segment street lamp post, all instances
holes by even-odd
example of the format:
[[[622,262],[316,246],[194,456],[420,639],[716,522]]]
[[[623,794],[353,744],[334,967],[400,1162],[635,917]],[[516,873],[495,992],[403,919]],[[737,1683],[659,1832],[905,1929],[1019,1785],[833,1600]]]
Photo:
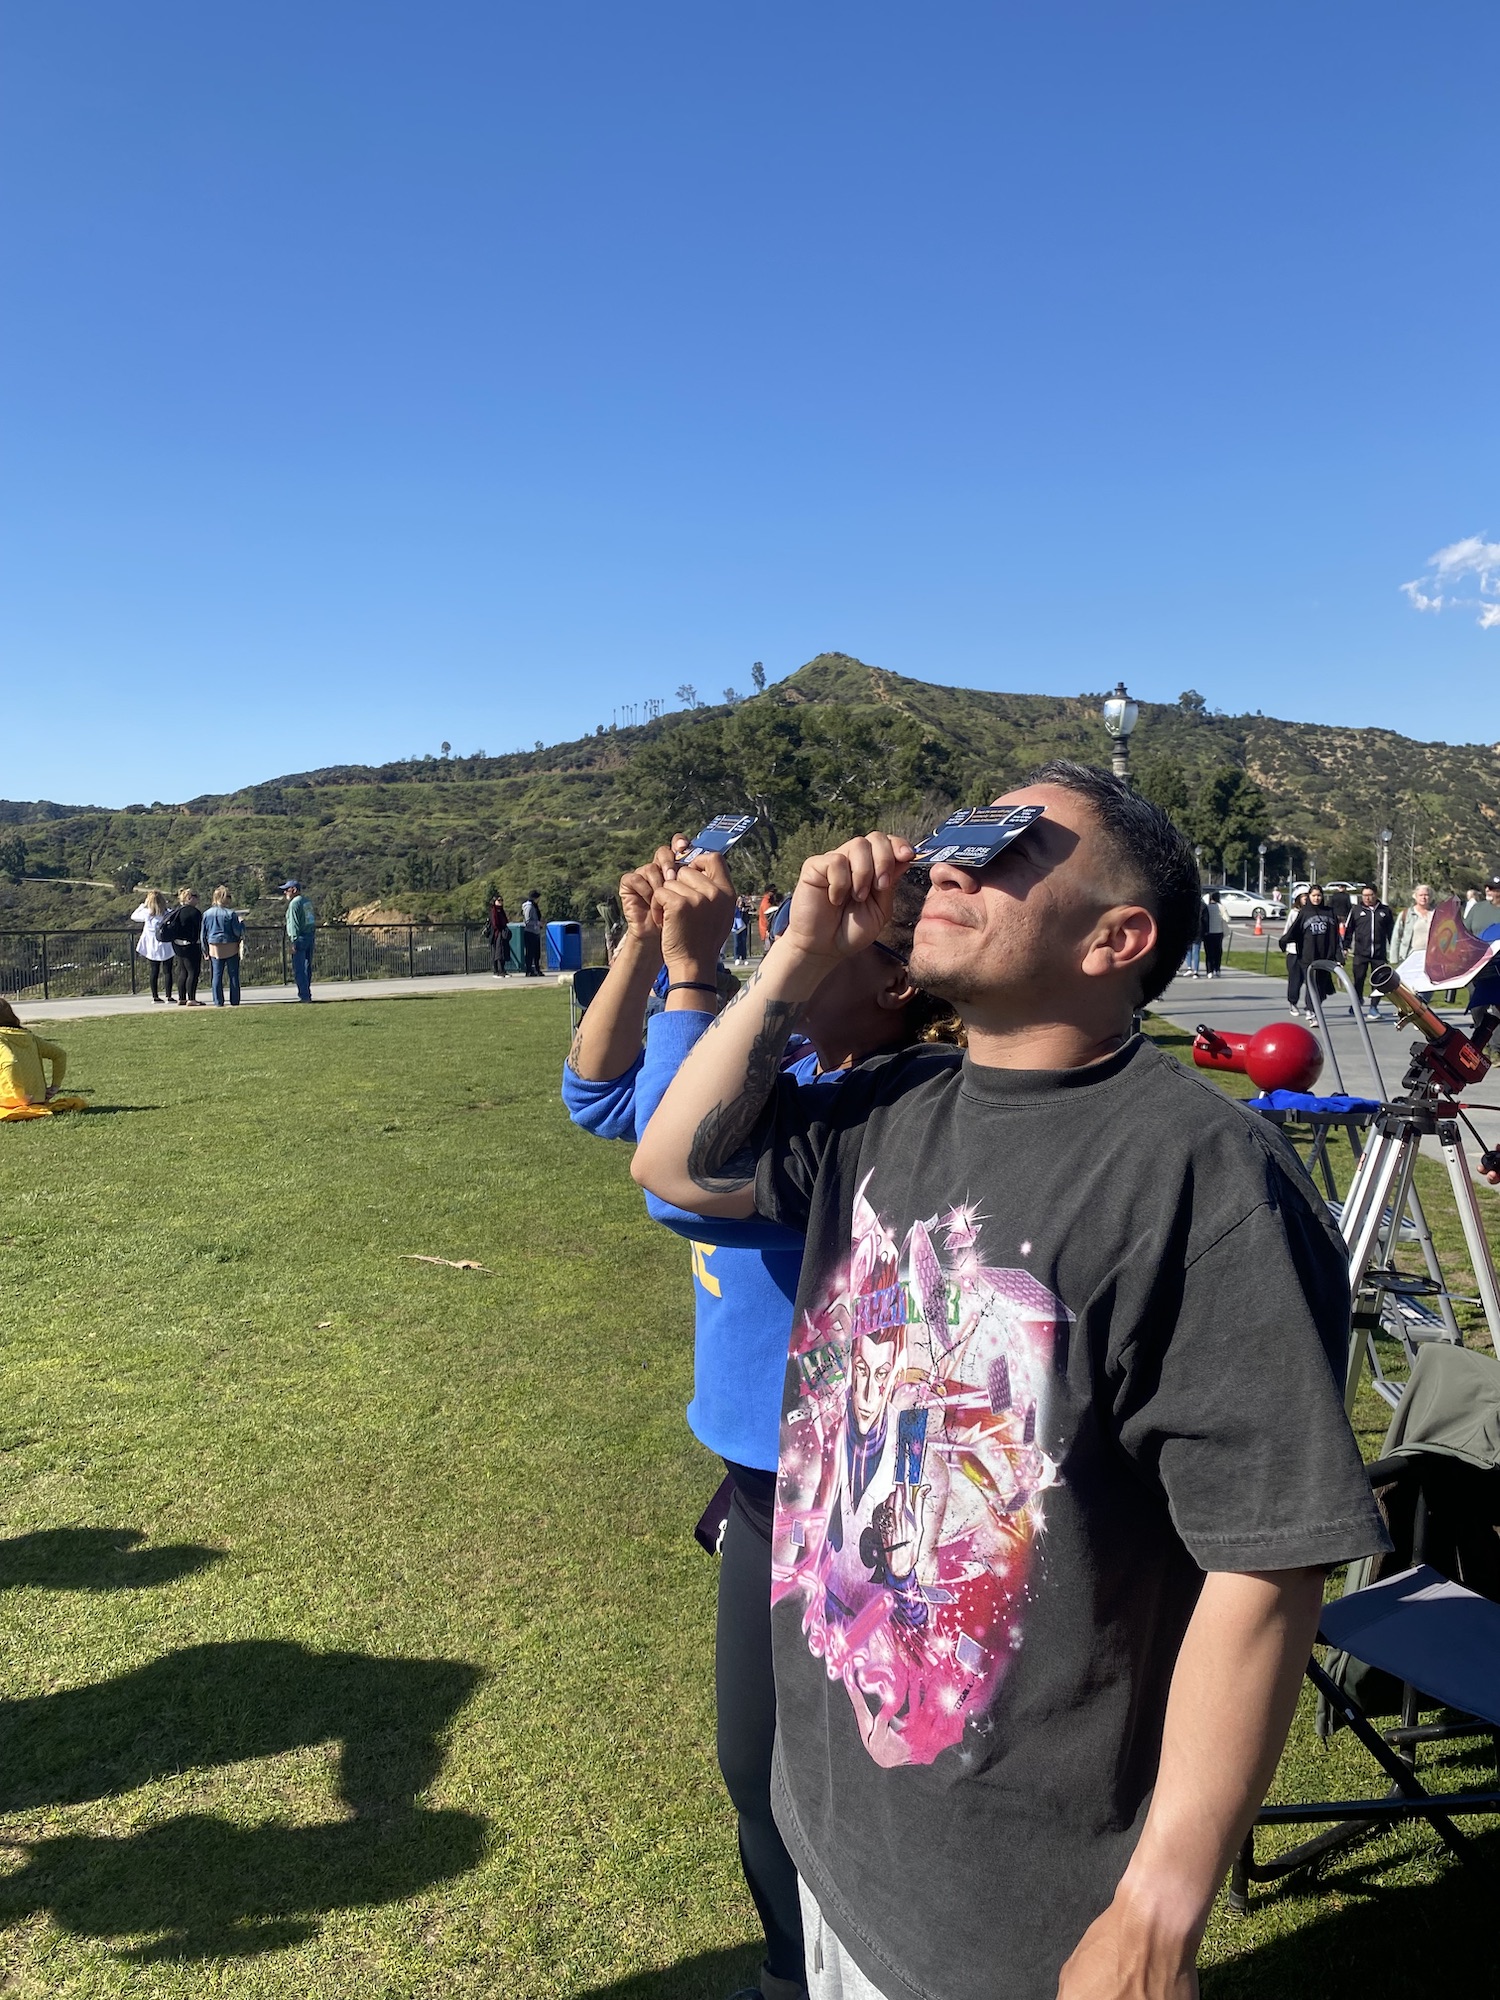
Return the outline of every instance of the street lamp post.
[[[1198,871],[1200,887],[1202,886],[1202,862],[1203,848],[1201,844],[1194,846],[1193,850]]]
[[[1112,773],[1126,783],[1130,784],[1129,740],[1138,719],[1138,706],[1129,696],[1122,679],[1112,695],[1105,699],[1101,712],[1105,730],[1114,741]]]
[[[1387,827],[1382,829],[1380,834],[1381,848],[1381,902],[1388,902],[1389,866],[1390,845],[1392,838],[1392,830]]]
[[[1268,846],[1263,840],[1258,846],[1259,865],[1258,896],[1263,899],[1265,895],[1265,869]]]

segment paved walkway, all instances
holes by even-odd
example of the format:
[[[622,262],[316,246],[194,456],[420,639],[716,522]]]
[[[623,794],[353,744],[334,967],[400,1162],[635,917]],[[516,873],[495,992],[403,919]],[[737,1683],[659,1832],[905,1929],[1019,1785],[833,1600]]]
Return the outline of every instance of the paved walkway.
[[[450,993],[484,991],[499,995],[554,990],[558,984],[566,984],[570,975],[548,975],[535,980],[512,974],[502,979],[488,973],[352,981],[313,981],[314,1002],[427,998]],[[143,994],[12,1002],[22,1022],[56,1022],[130,1014],[180,1015],[184,1009],[152,1001],[149,991]],[[246,986],[241,991],[244,1006],[280,1005],[297,1001],[294,986]],[[199,994],[211,1006],[207,968]]]
[[[1216,980],[1177,978],[1151,1011],[1190,1031],[1200,1023],[1221,1031],[1252,1032],[1272,1021],[1289,1020],[1284,980],[1229,968]],[[1384,1087],[1378,1090],[1346,992],[1340,986],[1324,1005],[1333,1049],[1316,1088],[1329,1093],[1339,1090],[1339,1075],[1348,1094],[1359,1096],[1393,1095],[1398,1093],[1416,1031],[1397,1024],[1388,1006],[1382,1021],[1366,1023]],[[1500,1144],[1500,1109],[1470,1112],[1487,1145]],[[1500,1069],[1499,1065],[1489,1080],[1474,1093],[1478,1102],[1500,1107]],[[1446,1021],[1468,1028],[1468,1014],[1460,1009],[1439,1006],[1434,1010]],[[1464,1141],[1472,1165],[1478,1149],[1466,1132]],[[1441,1160],[1435,1141],[1427,1141],[1424,1150]]]

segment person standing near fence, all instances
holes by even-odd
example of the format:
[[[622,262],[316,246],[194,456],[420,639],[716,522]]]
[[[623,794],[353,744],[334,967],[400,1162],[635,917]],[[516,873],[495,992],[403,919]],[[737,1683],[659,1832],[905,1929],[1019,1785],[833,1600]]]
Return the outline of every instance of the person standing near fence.
[[[1206,976],[1215,979],[1220,975],[1228,925],[1221,906],[1220,893],[1217,889],[1209,889],[1204,910],[1202,940],[1207,969]]]
[[[511,941],[511,929],[503,898],[497,894],[491,899],[488,917],[488,927],[492,953],[492,967],[496,976],[504,977],[508,968],[508,958]]]
[[[135,952],[148,964],[153,1003],[161,1003],[160,983],[165,972],[165,1004],[171,1004],[174,996],[175,953],[171,942],[161,934],[167,915],[167,902],[158,890],[148,890],[142,903],[132,914],[131,921],[143,924]]]
[[[521,908],[522,934],[523,976],[530,977],[541,977],[541,952],[543,921],[539,892],[533,889],[523,901]]]
[[[163,927],[163,937],[169,939],[174,949],[179,990],[179,1005],[184,1007],[205,1005],[196,997],[202,962],[202,938],[203,916],[194,890],[185,887],[179,891],[178,904],[166,917]]]
[[[280,885],[287,902],[286,930],[291,949],[293,972],[299,1002],[311,1002],[311,973],[315,936],[315,910],[311,902],[302,892],[300,883],[293,878]]]
[[[221,884],[213,893],[209,910],[204,914],[202,936],[210,955],[213,1005],[223,1007],[226,1001],[226,984],[229,1006],[240,1006],[241,951],[245,930],[243,920],[231,906],[231,894],[227,886]]]

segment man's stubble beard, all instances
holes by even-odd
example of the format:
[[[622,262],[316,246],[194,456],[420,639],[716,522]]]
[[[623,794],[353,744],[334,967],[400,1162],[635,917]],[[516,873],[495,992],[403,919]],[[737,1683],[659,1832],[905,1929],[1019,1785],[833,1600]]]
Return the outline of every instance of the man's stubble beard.
[[[920,947],[914,947],[909,962],[909,973],[913,985],[930,996],[957,1005],[971,1004],[983,997],[987,989],[976,969],[962,966],[943,967],[929,962]]]

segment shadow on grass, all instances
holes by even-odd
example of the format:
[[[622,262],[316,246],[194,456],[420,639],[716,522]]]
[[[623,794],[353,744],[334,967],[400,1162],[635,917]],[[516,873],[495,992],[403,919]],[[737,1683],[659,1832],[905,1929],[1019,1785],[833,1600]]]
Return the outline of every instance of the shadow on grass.
[[[0,1590],[23,1587],[92,1591],[110,1591],[154,1586],[172,1582],[223,1558],[223,1551],[197,1545],[165,1545],[149,1548],[138,1547],[146,1538],[142,1531],[130,1528],[58,1528],[38,1531],[0,1540]]]
[[[753,1987],[764,1951],[764,1944],[718,1949],[658,1970],[643,1972],[600,1988],[589,1988],[578,2000],[721,2000],[739,1990]]]
[[[1316,2000],[1409,2000],[1425,1994],[1476,1994],[1495,1990],[1495,1892],[1500,1883],[1500,1832],[1476,1836],[1478,1855],[1473,1865],[1461,1865],[1444,1855],[1437,1881],[1393,1887],[1377,1878],[1392,1866],[1389,1857],[1327,1865],[1312,1885],[1304,1875],[1296,1885],[1253,1891],[1251,1913],[1282,1900],[1295,1901],[1311,1887],[1314,1895],[1329,1899],[1326,1911],[1313,1911],[1293,1930],[1246,1950],[1243,1956],[1203,1974],[1204,2000],[1270,2000],[1293,1995],[1316,1996]],[[1432,1835],[1433,1852],[1443,1853]]]
[[[191,1813],[120,1838],[67,1834],[19,1844],[23,1865],[0,1878],[0,1925],[46,1910],[65,1928],[87,1935],[151,1939],[128,1952],[133,1959],[236,1956],[278,1947],[311,1934],[322,1911],[395,1900],[470,1869],[483,1851],[486,1823],[473,1814],[423,1811],[416,1801],[443,1763],[442,1734],[473,1693],[482,1672],[462,1662],[382,1659],[347,1653],[315,1653],[285,1641],[245,1641],[183,1649],[109,1682],[0,1704],[0,1811],[13,1812],[101,1799],[188,1769],[252,1760],[327,1742],[339,1744],[338,1787],[350,1817],[314,1827],[243,1826]]]

